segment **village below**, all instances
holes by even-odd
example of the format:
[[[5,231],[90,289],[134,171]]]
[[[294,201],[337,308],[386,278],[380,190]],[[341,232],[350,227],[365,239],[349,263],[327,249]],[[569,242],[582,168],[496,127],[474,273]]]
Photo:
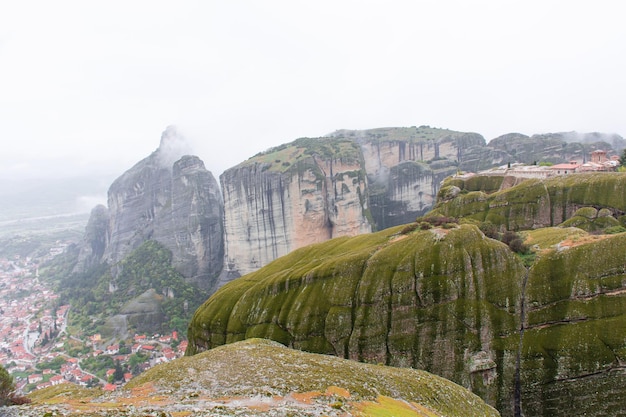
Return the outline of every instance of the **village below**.
[[[176,330],[168,335],[152,334],[136,334],[133,338],[109,344],[98,334],[81,337],[68,333],[67,321],[71,310],[71,305],[60,305],[58,295],[44,282],[39,279],[38,266],[65,251],[66,243],[58,242],[43,259],[24,258],[17,256],[11,259],[0,259],[0,364],[13,376],[18,393],[26,393],[64,383],[73,383],[86,387],[99,387],[107,391],[113,391],[137,375],[157,364],[167,362],[184,355],[187,343]]]

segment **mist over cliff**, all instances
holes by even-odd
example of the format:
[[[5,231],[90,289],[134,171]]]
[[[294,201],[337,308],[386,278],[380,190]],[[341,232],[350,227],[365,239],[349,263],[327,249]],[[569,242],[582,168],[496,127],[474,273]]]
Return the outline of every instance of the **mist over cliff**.
[[[146,158],[139,162],[115,180],[108,190],[108,206],[94,209],[87,227],[78,270],[85,270],[85,266],[106,262],[111,265],[113,277],[118,275],[117,265],[133,250],[148,240],[155,240],[171,251],[173,266],[191,283],[210,292],[214,289],[223,264],[222,220],[223,216],[222,196],[216,180],[197,156],[188,155],[190,148],[174,127],[169,126],[163,133],[159,148]]]

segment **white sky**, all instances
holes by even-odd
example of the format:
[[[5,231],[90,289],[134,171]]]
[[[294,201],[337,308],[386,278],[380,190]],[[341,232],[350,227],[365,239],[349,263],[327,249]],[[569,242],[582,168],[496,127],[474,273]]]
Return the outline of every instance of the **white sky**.
[[[532,0],[519,1],[421,0],[332,0],[116,1],[17,0],[1,2],[0,11],[0,179],[21,176],[56,177],[105,173],[118,175],[158,147],[162,131],[170,124],[178,125],[215,176],[260,151],[304,136],[317,137],[339,129],[362,129],[391,126],[427,125],[481,133],[488,140],[508,132],[537,133],[575,130],[582,132],[597,131],[626,135],[626,29],[622,1]]]

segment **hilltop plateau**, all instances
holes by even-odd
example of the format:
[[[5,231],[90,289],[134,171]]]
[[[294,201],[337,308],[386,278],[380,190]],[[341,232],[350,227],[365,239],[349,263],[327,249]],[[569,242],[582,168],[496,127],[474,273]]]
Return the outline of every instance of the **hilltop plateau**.
[[[289,349],[277,343],[258,339],[249,340],[217,348],[194,357],[183,358],[156,367],[135,378],[121,390],[114,393],[107,393],[64,385],[42,390],[32,395],[33,404],[5,409],[9,416],[81,415],[102,416],[231,416],[235,415],[304,416],[324,415],[329,416],[436,416],[463,417],[472,415],[499,416],[497,412],[467,390],[444,379],[423,371],[364,364],[323,355],[312,354]]]

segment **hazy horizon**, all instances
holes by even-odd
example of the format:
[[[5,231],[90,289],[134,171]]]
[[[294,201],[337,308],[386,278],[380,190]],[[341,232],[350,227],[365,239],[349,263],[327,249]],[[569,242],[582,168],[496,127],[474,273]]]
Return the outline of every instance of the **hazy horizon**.
[[[488,1],[324,1],[309,3],[274,0],[260,3],[246,0],[224,3],[185,0],[180,2],[114,1],[96,5],[75,0],[45,1],[7,3],[0,14],[0,107],[3,150],[0,154],[0,179],[119,175],[158,148],[161,134],[169,124],[178,126],[214,176],[264,150],[303,137],[319,137],[337,130],[422,125],[481,133],[487,141],[510,132],[533,134],[570,131],[626,134],[626,123],[620,111],[626,107],[626,60],[621,53],[626,32],[619,3],[607,1],[498,2]]]

